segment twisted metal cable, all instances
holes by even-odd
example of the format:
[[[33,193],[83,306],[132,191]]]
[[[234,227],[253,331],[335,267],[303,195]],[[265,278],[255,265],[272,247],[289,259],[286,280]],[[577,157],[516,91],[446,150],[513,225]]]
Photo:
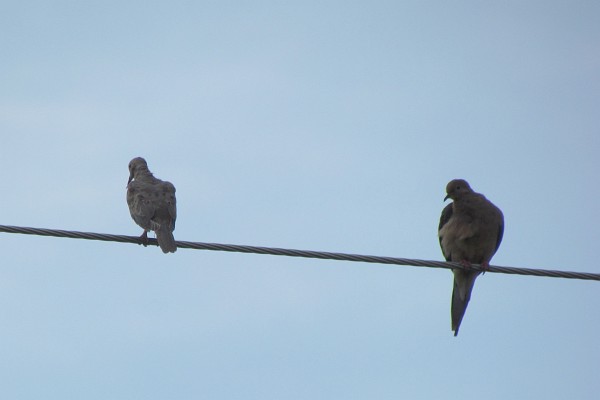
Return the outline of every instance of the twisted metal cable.
[[[398,265],[448,269],[465,268],[460,263],[376,256],[301,250],[225,244],[177,241],[177,248],[262,254],[347,261]],[[142,244],[140,237],[131,236],[95,233],[60,230],[25,227],[8,226],[0,225],[0,232],[80,239]],[[590,273],[512,267],[491,266],[484,271],[498,273],[549,277],[600,281],[600,274]],[[158,246],[156,239],[148,238],[148,244]],[[481,271],[481,266],[474,264],[469,269]]]

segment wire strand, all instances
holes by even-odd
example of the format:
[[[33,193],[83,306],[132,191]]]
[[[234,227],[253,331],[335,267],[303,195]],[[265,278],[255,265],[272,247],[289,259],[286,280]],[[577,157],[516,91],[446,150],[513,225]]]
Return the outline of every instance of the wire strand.
[[[453,262],[445,262],[425,260],[340,253],[301,250],[239,245],[180,241],[176,241],[177,247],[190,249],[248,253],[335,260],[422,267],[452,269],[466,269],[461,264]],[[125,243],[143,244],[139,237],[131,236],[73,231],[0,225],[0,232],[80,239],[105,241]],[[494,266],[490,265],[486,272],[509,274],[537,276],[560,278],[600,281],[600,274],[579,272],[524,268]],[[482,271],[481,265],[473,264],[469,270]],[[148,238],[148,244],[158,246],[156,239]]]

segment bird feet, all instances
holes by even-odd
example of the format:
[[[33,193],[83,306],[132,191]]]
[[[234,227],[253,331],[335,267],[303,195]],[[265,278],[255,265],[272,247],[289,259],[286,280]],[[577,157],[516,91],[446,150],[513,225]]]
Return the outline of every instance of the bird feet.
[[[140,237],[141,244],[145,247],[147,247],[148,243],[149,243],[147,233],[149,232],[146,230],[145,229]]]
[[[472,266],[472,265],[469,261],[465,260],[461,260],[460,263],[464,268],[466,270],[470,270]],[[484,262],[480,264],[481,271],[482,271],[484,275],[486,271],[489,271],[490,265],[489,267],[489,262]]]
[[[485,274],[485,272],[490,270],[490,266],[488,261],[481,263],[480,266],[483,274]]]

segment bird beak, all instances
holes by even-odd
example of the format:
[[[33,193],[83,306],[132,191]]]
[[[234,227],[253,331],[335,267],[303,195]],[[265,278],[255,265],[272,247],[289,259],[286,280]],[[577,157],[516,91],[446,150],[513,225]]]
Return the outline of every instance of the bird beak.
[[[444,201],[445,201],[450,198],[450,195],[446,195],[444,199]]]
[[[128,180],[127,184],[129,185],[129,184],[133,179],[133,173],[131,173]]]

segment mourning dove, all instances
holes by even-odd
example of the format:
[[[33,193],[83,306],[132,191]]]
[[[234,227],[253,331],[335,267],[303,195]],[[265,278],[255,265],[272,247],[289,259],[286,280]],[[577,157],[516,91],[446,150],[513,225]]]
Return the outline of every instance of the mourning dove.
[[[489,268],[489,262],[497,250],[502,240],[504,227],[504,219],[501,210],[489,201],[484,195],[474,192],[466,181],[461,179],[455,179],[448,183],[446,189],[447,195],[444,200],[450,198],[454,201],[448,205],[442,210],[438,231],[439,241],[446,261],[459,262],[467,269],[453,269],[454,282],[451,309],[452,330],[456,336],[468,304],[475,281],[481,272],[468,270],[471,264],[480,264],[482,269]]]
[[[177,248],[172,231],[175,229],[176,213],[175,187],[169,182],[155,178],[148,168],[146,161],[141,156],[131,160],[129,164],[129,178],[127,188],[127,201],[132,219],[144,230],[140,237],[143,243],[147,246],[148,239],[147,234],[150,230],[155,231],[158,243],[163,253],[175,252]]]

